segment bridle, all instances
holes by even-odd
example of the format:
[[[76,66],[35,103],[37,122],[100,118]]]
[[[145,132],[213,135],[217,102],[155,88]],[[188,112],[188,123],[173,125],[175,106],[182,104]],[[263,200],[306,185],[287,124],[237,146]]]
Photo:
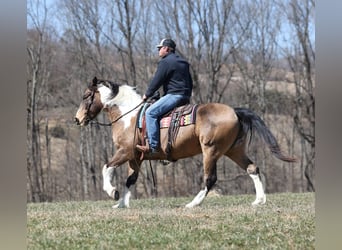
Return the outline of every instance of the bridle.
[[[94,101],[95,94],[95,90],[93,89],[91,89],[90,100],[90,102],[87,102],[86,105],[86,111],[85,116],[87,121],[90,121],[89,115],[90,109]]]

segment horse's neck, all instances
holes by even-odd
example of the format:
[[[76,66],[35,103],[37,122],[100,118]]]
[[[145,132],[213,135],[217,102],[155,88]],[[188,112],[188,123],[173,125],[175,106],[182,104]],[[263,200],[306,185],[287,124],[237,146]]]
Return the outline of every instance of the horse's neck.
[[[135,122],[136,118],[137,112],[136,110],[129,109],[116,106],[108,109],[108,118],[113,124],[112,123],[113,128],[120,127],[124,127],[122,128],[126,129],[131,126],[131,124]]]
[[[120,86],[118,94],[112,99],[107,102],[106,105],[108,108],[109,119],[110,119],[112,123],[124,124],[124,130],[131,126],[132,118],[136,116],[139,104],[142,102],[141,96],[131,87],[127,85],[122,85],[124,86]]]

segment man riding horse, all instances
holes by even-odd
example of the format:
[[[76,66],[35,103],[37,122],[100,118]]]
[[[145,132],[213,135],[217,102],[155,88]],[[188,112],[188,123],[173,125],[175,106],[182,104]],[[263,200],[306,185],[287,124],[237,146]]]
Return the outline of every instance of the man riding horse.
[[[157,46],[161,59],[158,65],[157,70],[144,95],[142,100],[146,101],[150,97],[163,85],[164,96],[152,104],[146,111],[146,122],[147,136],[146,145],[136,145],[137,150],[152,156],[160,153],[160,132],[159,121],[164,114],[174,109],[175,107],[183,105],[190,102],[193,84],[192,83],[192,78],[189,69],[189,63],[179,55],[175,53],[176,45],[172,39],[167,38],[162,40]]]

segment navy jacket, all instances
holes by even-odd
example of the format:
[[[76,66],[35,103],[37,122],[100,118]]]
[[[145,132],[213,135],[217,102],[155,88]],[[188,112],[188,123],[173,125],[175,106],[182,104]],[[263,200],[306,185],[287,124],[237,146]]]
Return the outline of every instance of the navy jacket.
[[[193,86],[192,79],[189,69],[189,63],[184,59],[177,54],[173,53],[169,53],[163,58],[162,58],[158,64],[157,70],[152,81],[151,81],[145,94],[149,98],[163,85],[164,95],[169,94],[179,94],[190,97],[191,95]]]

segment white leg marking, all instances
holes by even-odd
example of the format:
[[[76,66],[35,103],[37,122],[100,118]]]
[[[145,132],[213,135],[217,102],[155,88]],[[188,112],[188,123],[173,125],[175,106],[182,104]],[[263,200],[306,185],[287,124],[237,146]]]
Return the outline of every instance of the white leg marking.
[[[103,179],[103,190],[106,191],[108,195],[112,198],[114,198],[114,191],[115,193],[116,188],[111,185],[112,177],[113,177],[114,167],[108,167],[108,169],[106,164],[105,164],[102,171]]]
[[[206,186],[205,189],[200,191],[192,201],[185,206],[187,208],[192,208],[200,204],[201,204],[201,203],[204,199],[208,191]]]
[[[122,199],[120,199],[119,203],[111,207],[116,208],[129,208],[129,203],[131,195],[131,191],[126,187],[125,186],[124,194]]]
[[[259,175],[255,174],[250,174],[250,176],[252,179],[254,183],[256,191],[256,200],[251,204],[254,206],[264,204],[266,203],[266,196],[264,192],[263,185],[260,179]]]

